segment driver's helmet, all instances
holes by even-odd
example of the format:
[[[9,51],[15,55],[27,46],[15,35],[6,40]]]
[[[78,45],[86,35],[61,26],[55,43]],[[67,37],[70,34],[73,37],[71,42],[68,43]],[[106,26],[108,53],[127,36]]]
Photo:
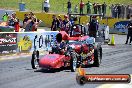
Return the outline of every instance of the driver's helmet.
[[[90,37],[86,39],[86,43],[87,45],[92,44],[96,43],[95,42],[95,38],[94,37]]]

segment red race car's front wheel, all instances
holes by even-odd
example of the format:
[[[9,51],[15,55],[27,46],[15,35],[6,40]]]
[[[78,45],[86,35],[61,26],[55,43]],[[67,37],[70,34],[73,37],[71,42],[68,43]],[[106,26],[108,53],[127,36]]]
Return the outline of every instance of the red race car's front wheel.
[[[37,69],[39,67],[39,63],[38,65],[39,62],[38,56],[39,58],[38,54],[37,56],[38,52],[37,54],[35,53],[32,54],[31,65],[33,69]]]

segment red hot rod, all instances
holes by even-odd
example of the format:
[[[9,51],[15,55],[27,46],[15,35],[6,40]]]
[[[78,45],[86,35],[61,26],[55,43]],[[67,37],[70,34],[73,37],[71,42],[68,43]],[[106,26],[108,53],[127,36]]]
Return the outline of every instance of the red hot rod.
[[[52,45],[52,50],[49,52],[50,53],[45,55],[41,58],[39,58],[39,51],[34,51],[32,55],[31,64],[33,69],[37,69],[37,67],[49,69],[56,69],[64,67],[69,67],[72,72],[76,71],[76,68],[80,67],[78,66],[93,64],[96,66],[99,66],[102,58],[102,48],[100,44],[96,44],[95,41],[96,40],[92,37],[87,36],[79,37],[70,37],[63,31],[59,32],[56,37],[57,42],[58,43],[53,46]],[[62,42],[62,40],[68,41],[66,42]]]

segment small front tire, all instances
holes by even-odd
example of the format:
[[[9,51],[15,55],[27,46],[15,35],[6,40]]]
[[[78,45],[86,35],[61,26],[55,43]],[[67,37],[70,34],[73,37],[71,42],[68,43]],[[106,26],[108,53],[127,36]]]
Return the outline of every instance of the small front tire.
[[[31,65],[33,69],[37,69],[39,66],[38,62],[39,64],[39,54],[38,56],[39,52],[40,51],[35,52],[37,53],[33,52],[31,61]]]

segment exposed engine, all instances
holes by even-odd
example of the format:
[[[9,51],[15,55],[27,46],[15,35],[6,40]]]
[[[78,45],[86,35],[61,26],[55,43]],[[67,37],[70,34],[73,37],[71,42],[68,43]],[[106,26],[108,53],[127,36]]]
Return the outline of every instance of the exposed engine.
[[[88,45],[84,44],[86,45],[82,45],[82,51],[80,55],[81,55],[82,59],[87,59],[92,56],[94,52],[94,48],[93,45]]]
[[[82,63],[86,64],[90,63],[94,63],[91,61],[93,61],[94,55],[94,45],[95,41],[94,43],[94,38],[88,38],[85,42],[84,40],[85,43],[80,44],[82,45],[75,45],[75,52],[76,52],[78,57]],[[87,42],[87,43],[86,44],[86,42]]]
[[[77,55],[78,61],[79,61],[85,64],[88,64],[92,62],[94,58],[94,50],[95,38],[93,37],[89,37],[85,40],[74,41],[74,40],[67,44],[68,45],[64,47],[66,48],[67,47],[66,51],[68,56],[69,55],[71,55],[67,53],[70,51],[71,53],[71,51],[75,51],[76,53],[76,57]],[[57,42],[61,42],[63,38],[64,41],[65,39],[67,37],[62,34],[58,34],[56,37]],[[54,50],[57,51],[59,50]]]

